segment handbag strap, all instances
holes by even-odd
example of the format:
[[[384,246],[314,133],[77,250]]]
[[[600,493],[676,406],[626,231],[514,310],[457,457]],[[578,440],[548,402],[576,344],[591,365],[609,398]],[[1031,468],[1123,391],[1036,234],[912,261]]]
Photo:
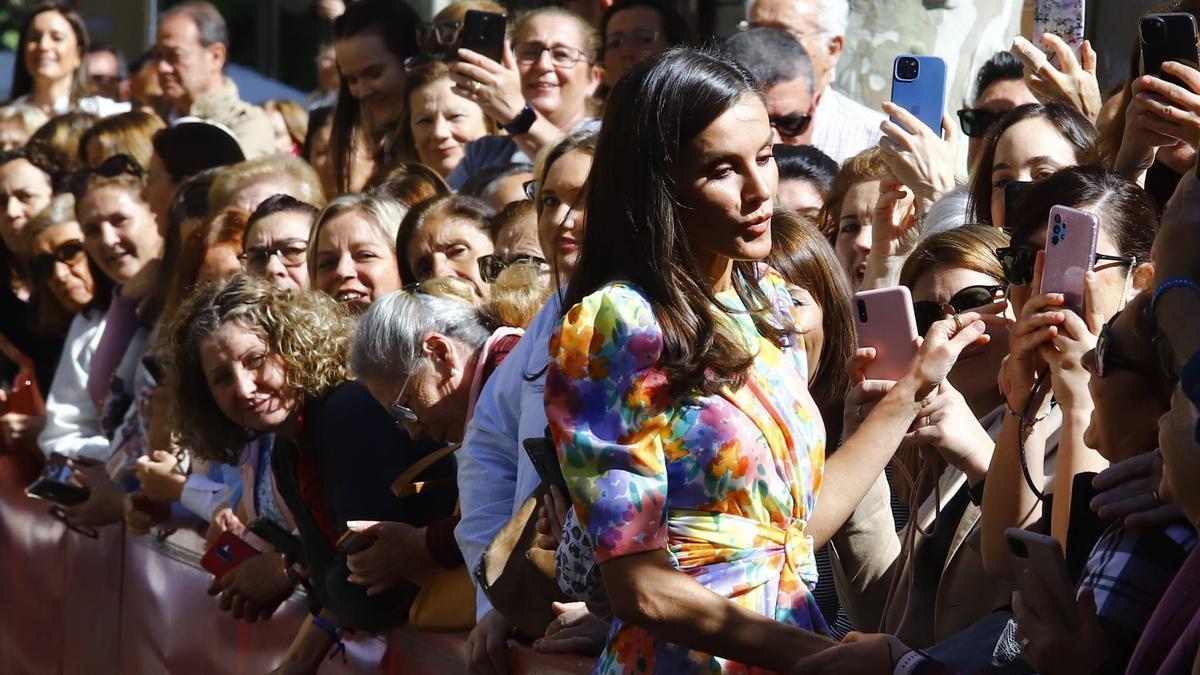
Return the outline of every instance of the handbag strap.
[[[452,454],[460,448],[460,444],[452,444],[438,449],[429,453],[409,466],[392,484],[392,490],[396,497],[404,497],[420,493],[430,488],[444,484],[452,484],[456,483],[456,478],[445,478],[428,481],[415,481],[424,471],[437,462]]]

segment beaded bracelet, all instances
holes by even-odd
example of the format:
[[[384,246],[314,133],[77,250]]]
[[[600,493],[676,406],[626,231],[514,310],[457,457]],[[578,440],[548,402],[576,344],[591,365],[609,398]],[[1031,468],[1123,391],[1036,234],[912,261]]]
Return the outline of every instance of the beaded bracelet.
[[[1007,414],[1018,419],[1021,432],[1025,433],[1032,429],[1036,424],[1046,419],[1049,414],[1049,412],[1033,419],[1026,418],[1023,414],[1018,412],[1012,408],[1010,403],[1005,398],[1005,405]]]
[[[331,660],[340,652],[344,663],[346,659],[346,649],[342,637],[343,630],[332,623],[322,618],[315,611],[311,614],[313,625],[326,633],[333,639],[335,646],[329,656]]]
[[[1156,320],[1156,308],[1162,296],[1168,291],[1175,288],[1189,288],[1195,293],[1200,294],[1200,287],[1192,279],[1184,277],[1174,277],[1163,281],[1156,287],[1146,313],[1151,320]]]

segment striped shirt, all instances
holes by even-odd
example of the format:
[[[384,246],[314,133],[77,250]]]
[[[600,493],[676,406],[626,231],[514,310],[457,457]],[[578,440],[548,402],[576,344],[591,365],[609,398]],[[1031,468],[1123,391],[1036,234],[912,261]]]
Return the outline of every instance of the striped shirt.
[[[863,106],[830,86],[822,95],[814,115],[812,144],[839,163],[877,144],[882,134],[879,126],[886,118],[882,113]]]

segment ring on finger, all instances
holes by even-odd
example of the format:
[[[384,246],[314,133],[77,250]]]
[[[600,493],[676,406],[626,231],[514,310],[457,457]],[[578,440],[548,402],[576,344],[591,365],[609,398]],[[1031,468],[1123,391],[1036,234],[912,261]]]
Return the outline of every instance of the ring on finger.
[[[958,314],[954,314],[953,318],[955,326],[955,333],[960,332],[963,328],[961,320]]]
[[[479,91],[481,86],[479,82],[477,81],[472,81],[471,84],[471,91],[475,93]]]

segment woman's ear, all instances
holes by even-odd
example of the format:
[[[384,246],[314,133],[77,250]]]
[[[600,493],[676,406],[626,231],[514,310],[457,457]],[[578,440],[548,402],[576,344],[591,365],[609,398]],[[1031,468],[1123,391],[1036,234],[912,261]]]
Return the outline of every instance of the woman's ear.
[[[1153,288],[1154,280],[1154,266],[1152,262],[1143,262],[1136,267],[1133,272],[1132,289],[1136,292]]]

